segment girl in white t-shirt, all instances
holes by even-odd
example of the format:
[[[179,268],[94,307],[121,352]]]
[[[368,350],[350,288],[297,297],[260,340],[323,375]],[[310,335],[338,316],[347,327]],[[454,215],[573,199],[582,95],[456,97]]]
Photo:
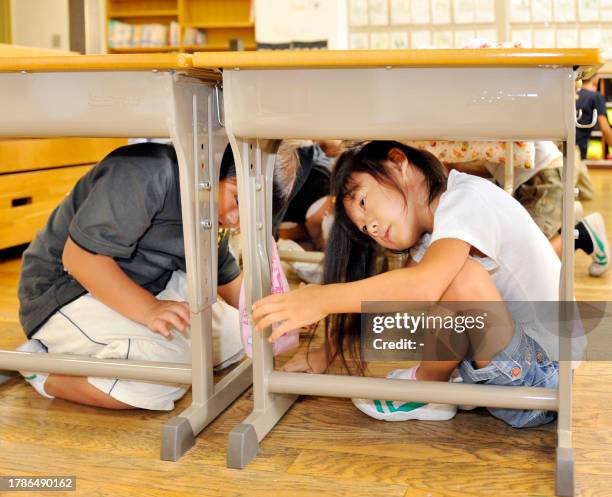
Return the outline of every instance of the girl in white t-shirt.
[[[427,381],[448,381],[457,368],[464,382],[502,385],[556,387],[558,378],[554,335],[547,332],[525,305],[502,305],[508,303],[558,300],[560,262],[549,242],[521,205],[501,189],[484,179],[453,171],[448,176],[444,167],[433,155],[393,141],[374,141],[345,151],[337,160],[332,180],[332,193],[335,197],[335,220],[326,251],[324,285],[309,285],[286,294],[269,296],[253,304],[253,319],[259,331],[276,322],[283,322],[269,337],[273,341],[289,330],[315,323],[326,317],[326,346],[306,357],[297,355],[285,370],[323,372],[336,354],[340,356],[346,368],[350,370],[345,352],[356,360],[361,374],[365,369],[359,353],[361,329],[358,319],[363,302],[466,301],[499,302],[495,319],[482,330],[451,334],[447,332],[426,333],[424,352],[438,350],[442,344],[456,355],[438,360],[423,360],[413,369],[392,371],[389,377]],[[359,409],[375,418],[387,420],[421,419],[438,420],[453,418],[456,406],[353,399]],[[536,426],[554,420],[554,412],[516,409],[488,409],[491,413],[515,427]],[[374,268],[376,254],[381,248],[399,251],[412,250],[413,263],[408,267],[376,275]]]

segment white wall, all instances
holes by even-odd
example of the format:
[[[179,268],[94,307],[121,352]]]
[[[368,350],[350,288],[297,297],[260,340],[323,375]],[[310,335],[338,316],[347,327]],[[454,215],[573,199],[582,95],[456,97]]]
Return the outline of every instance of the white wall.
[[[285,43],[293,41],[307,41],[328,40],[328,49],[347,49],[348,28],[346,0],[255,0],[255,12],[256,40],[261,43]]]
[[[12,42],[17,45],[47,48],[56,48],[69,51],[69,25],[68,0],[11,0],[12,34]]]

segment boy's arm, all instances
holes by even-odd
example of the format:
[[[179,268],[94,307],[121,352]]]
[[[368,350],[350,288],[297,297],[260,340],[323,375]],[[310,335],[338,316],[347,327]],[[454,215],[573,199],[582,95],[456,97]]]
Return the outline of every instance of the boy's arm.
[[[610,125],[608,120],[607,115],[598,115],[598,121],[599,127],[605,140],[608,145],[612,145],[612,129]]]
[[[189,308],[187,302],[164,301],[156,299],[154,295],[136,283],[127,276],[112,257],[91,253],[78,246],[72,239],[68,238],[64,247],[62,261],[65,269],[87,290],[95,297],[109,307],[126,317],[147,326],[151,329],[165,336],[169,336],[170,331],[173,327],[181,331],[185,330],[190,323]]]
[[[230,282],[224,285],[218,286],[218,294],[230,305],[237,309],[239,308],[239,298],[241,285],[243,276],[242,277],[242,273],[240,275]]]

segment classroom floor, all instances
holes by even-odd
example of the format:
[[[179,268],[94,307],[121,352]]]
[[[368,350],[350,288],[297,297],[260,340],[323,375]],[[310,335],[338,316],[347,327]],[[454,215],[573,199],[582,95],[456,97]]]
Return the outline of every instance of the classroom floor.
[[[554,454],[556,442],[556,424],[525,430],[514,430],[481,409],[459,413],[448,422],[418,422],[388,423],[372,420],[355,409],[349,399],[302,397],[263,441],[260,453],[244,471],[225,468],[227,434],[251,412],[252,394],[250,389],[200,435],[196,444],[178,463],[159,461],[160,434],[165,420],[189,406],[190,394],[179,402],[175,412],[109,411],[41,398],[19,378],[0,386],[0,475],[38,476],[77,475],[76,492],[64,493],[70,496],[277,496],[492,497],[548,497],[554,495]],[[584,362],[575,374],[573,421],[578,497],[612,497],[612,362]],[[19,251],[4,253],[0,265],[0,349],[12,349],[24,340],[18,323],[16,290],[19,268]],[[585,276],[590,259],[583,254],[576,254],[576,294],[579,300],[608,300],[612,295],[612,271],[599,280]],[[596,200],[584,204],[586,213],[599,209],[607,219],[608,232],[612,235],[612,170],[593,170],[592,174],[597,194]],[[391,366],[376,367],[374,372],[382,376]]]

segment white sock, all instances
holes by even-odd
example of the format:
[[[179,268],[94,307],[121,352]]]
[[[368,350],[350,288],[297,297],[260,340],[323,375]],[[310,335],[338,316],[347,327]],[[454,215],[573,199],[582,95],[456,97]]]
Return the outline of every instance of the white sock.
[[[20,373],[29,384],[41,395],[46,398],[52,399],[55,397],[48,394],[45,390],[44,385],[48,377],[48,373],[37,373],[29,371],[20,371]],[[22,352],[47,353],[47,351],[40,341],[35,339],[30,339],[15,350]]]

